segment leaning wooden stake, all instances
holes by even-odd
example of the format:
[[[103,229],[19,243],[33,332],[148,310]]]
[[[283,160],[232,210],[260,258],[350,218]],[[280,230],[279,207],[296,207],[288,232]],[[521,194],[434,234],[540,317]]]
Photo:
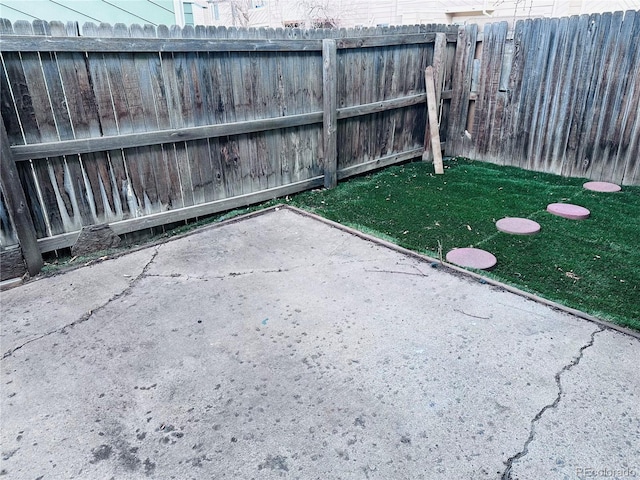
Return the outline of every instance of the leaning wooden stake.
[[[3,122],[0,119],[0,146],[1,150],[0,157],[0,182],[11,220],[12,220],[29,274],[33,276],[39,273],[43,265],[43,260],[37,242],[36,234],[31,215],[28,208],[26,199],[12,154],[9,147],[9,142]]]
[[[433,156],[434,168],[436,174],[442,174],[444,173],[439,132],[435,87],[434,74],[434,70],[432,66],[428,66],[425,71],[425,78],[427,98],[428,118]]]
[[[436,106],[438,113],[438,119],[440,122],[441,94],[444,83],[444,74],[446,69],[447,43],[446,33],[436,33],[436,35],[433,52],[433,59],[431,65],[433,67],[435,83],[436,102]],[[422,160],[429,162],[433,161],[432,154],[429,126],[429,122],[427,120],[425,123],[424,150]],[[441,143],[441,148],[444,146]]]

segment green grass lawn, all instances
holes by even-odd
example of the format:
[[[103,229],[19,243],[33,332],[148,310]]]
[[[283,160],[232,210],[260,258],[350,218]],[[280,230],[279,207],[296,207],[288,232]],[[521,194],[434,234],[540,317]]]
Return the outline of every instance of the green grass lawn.
[[[433,165],[419,162],[394,167],[344,182],[334,189],[305,192],[291,198],[289,203],[330,219],[391,241],[403,247],[438,258],[440,246],[443,257],[451,248],[472,246],[491,251],[498,259],[497,267],[486,275],[522,289],[624,326],[640,330],[640,187],[624,187],[621,193],[597,193],[582,189],[585,179],[567,178],[462,159],[452,159],[446,162],[445,175],[433,175]],[[536,221],[543,227],[539,234],[532,236],[511,235],[496,231],[495,221],[508,216],[525,217]],[[591,218],[581,221],[568,220],[546,213],[546,205],[555,202],[568,202],[583,206],[591,210]]]
[[[446,255],[451,248],[474,246],[491,252],[499,259],[496,268],[482,274],[551,300],[627,327],[640,330],[640,187],[624,187],[622,193],[597,193],[582,189],[585,179],[568,178],[457,158],[445,161],[445,175],[434,175],[432,164],[418,162],[397,166],[340,183],[336,189],[309,191],[287,198],[287,203],[435,258]],[[188,232],[198,227],[281,203],[282,199],[202,219],[141,240],[142,244]],[[543,227],[539,234],[532,236],[509,235],[496,230],[495,221],[508,216],[526,217],[536,221]],[[124,251],[138,243],[124,242],[122,247],[85,257],[60,257],[46,263],[43,273],[49,274]],[[581,221],[568,220],[546,213],[546,205],[556,202],[568,202],[583,206],[591,210],[591,218]]]

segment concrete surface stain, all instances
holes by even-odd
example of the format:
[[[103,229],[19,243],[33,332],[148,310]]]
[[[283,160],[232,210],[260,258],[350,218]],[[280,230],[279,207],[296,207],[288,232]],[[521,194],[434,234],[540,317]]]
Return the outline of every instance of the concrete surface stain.
[[[137,453],[137,448],[135,447],[128,450],[123,449],[119,455],[119,459],[121,463],[126,469],[130,471],[134,471],[138,469],[142,461],[134,454]]]
[[[209,457],[206,454],[204,455],[187,460],[187,462],[191,463],[192,467],[195,467],[202,468],[203,464],[203,461],[211,462],[213,459]]]
[[[268,468],[272,470],[276,470],[289,471],[286,461],[286,457],[280,456],[274,456],[268,455],[264,462],[258,466],[258,471],[263,469]]]
[[[357,417],[354,422],[354,426],[359,426],[363,428],[365,428],[365,420],[361,417]]]
[[[94,464],[100,461],[108,459],[111,455],[112,451],[112,447],[108,445],[103,444],[91,450],[94,459],[89,462],[92,464]]]
[[[2,455],[2,460],[5,461],[9,460],[12,456],[20,450],[20,448],[17,448],[8,452],[3,452]]]
[[[146,458],[143,464],[145,472],[145,474],[150,475],[154,473],[156,467],[156,463],[152,462],[151,462],[149,458]]]

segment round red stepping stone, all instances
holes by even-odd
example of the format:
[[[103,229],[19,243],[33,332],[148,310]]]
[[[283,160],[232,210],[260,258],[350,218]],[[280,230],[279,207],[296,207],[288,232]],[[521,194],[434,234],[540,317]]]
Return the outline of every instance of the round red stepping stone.
[[[506,233],[520,235],[532,235],[538,233],[541,228],[537,222],[525,218],[511,217],[506,217],[496,221],[496,226],[498,230]]]
[[[620,186],[616,184],[608,182],[592,181],[593,182],[588,182],[582,185],[584,188],[592,191],[601,192],[616,192],[621,190]]]
[[[547,211],[555,215],[560,216],[564,218],[576,220],[581,220],[589,218],[590,214],[589,210],[583,207],[576,205],[572,204],[558,203],[554,203],[547,206]]]
[[[478,269],[487,270],[491,269],[496,265],[497,261],[496,257],[491,253],[481,249],[473,248],[457,248],[447,252],[446,259],[448,262],[456,264],[460,266]]]

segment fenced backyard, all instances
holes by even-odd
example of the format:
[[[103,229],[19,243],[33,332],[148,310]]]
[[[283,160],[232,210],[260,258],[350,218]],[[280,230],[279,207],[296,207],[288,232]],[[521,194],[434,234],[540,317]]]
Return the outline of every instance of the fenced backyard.
[[[210,214],[322,186],[333,187],[337,180],[422,156],[429,148],[424,69],[434,65],[440,136],[446,156],[463,155],[491,162],[627,184],[639,184],[640,12],[632,12],[519,22],[511,37],[505,23],[490,25],[480,34],[476,25],[460,27],[440,25],[342,30],[250,30],[109,25],[1,22],[2,197],[1,201],[3,265],[15,258],[18,244],[32,272],[39,270],[40,253],[73,246],[83,227],[107,223],[116,235]]]

